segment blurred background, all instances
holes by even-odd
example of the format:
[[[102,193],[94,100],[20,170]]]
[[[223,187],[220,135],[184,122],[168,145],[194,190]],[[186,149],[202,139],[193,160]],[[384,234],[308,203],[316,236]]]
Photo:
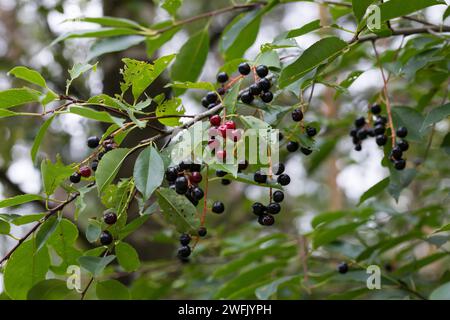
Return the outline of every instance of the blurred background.
[[[324,135],[319,137],[319,142],[335,141],[333,150],[323,159],[310,160],[299,154],[290,155],[285,164],[293,182],[286,189],[287,199],[274,227],[270,230],[261,228],[255,221],[250,206],[255,201],[267,201],[266,189],[234,182],[229,187],[222,186],[219,181],[212,183],[210,194],[226,204],[226,214],[208,217],[209,237],[201,242],[191,262],[183,264],[175,259],[177,235],[155,216],[129,239],[145,262],[142,272],[137,275],[114,275],[125,283],[133,283],[134,298],[211,298],[211,290],[224,281],[222,277],[235,277],[240,268],[252,267],[253,259],[244,260],[240,255],[245,249],[273,247],[274,256],[268,258],[270,262],[286,260],[286,269],[278,276],[295,276],[305,271],[301,261],[303,235],[311,230],[311,219],[321,212],[354,209],[362,193],[389,174],[380,164],[383,154],[373,141],[366,142],[362,152],[355,152],[343,126],[335,132],[327,130],[326,126],[338,118],[349,128],[354,118],[366,110],[369,99],[383,88],[380,74],[363,55],[352,68],[366,71],[349,89],[349,94],[333,100],[334,90],[318,84],[307,119],[325,122]],[[52,40],[68,31],[96,28],[96,25],[66,20],[86,16],[111,16],[128,18],[148,25],[171,18],[156,2],[133,0],[90,1],[76,0],[0,0],[0,91],[18,85],[6,73],[16,65],[25,65],[40,71],[55,92],[64,92],[68,70],[77,62],[84,62],[93,39],[73,39],[48,47]],[[43,119],[14,117],[0,120],[0,199],[23,193],[40,193],[41,181],[38,166],[30,161],[29,150]],[[92,72],[73,84],[74,95],[84,98],[101,93],[113,94],[119,92],[121,58],[126,57],[145,60],[176,52],[196,29],[195,25],[179,32],[152,57],[147,56],[144,44],[100,57],[97,72]],[[65,163],[79,162],[89,154],[85,141],[88,136],[102,134],[105,128],[96,123],[69,114],[58,117],[53,123],[41,149],[47,157],[54,159],[59,153]],[[257,40],[244,57],[252,60],[259,52],[260,46],[286,30],[297,28],[315,19],[321,19],[327,25],[335,18],[317,4],[305,2],[294,2],[279,7],[264,18]],[[218,69],[223,63],[217,51],[218,40],[222,31],[236,14],[231,13],[216,17],[210,26],[211,48],[200,81],[214,81]],[[378,208],[381,219],[388,216],[386,212],[411,210],[419,204],[414,204],[416,193],[423,191],[413,187],[403,191],[398,204],[386,196]],[[229,5],[229,1],[186,0],[178,14],[183,18]],[[200,110],[198,94],[188,92],[182,98],[189,115]],[[441,24],[444,5],[425,10],[424,18],[433,23]],[[88,202],[88,217],[102,215],[103,208],[92,192]],[[311,267],[321,272],[334,269],[340,255],[323,264],[318,259]],[[155,133],[149,129],[129,136],[124,144],[131,145]],[[280,298],[298,298],[306,293],[288,284]],[[319,35],[306,35],[296,39],[303,50],[319,39]],[[0,256],[4,255],[15,241],[0,234]],[[380,41],[380,51],[398,47],[401,41],[400,37],[392,41]],[[19,213],[37,213],[43,211],[43,206],[21,206]],[[161,79],[150,88],[153,95],[164,91],[165,79]],[[397,103],[408,102],[409,96],[404,92],[392,97]],[[436,126],[438,137],[448,131],[448,121]],[[132,166],[125,165],[120,175],[126,177],[132,173]],[[339,21],[350,29],[354,29],[354,21],[343,19]],[[81,235],[79,246],[88,249],[90,245]],[[431,165],[441,162],[439,155],[431,155]],[[12,230],[17,237],[26,231],[25,227]],[[441,188],[450,188],[450,180],[448,175]],[[311,297],[322,297],[324,293],[319,288]],[[337,31],[342,38],[348,39],[353,35]],[[254,297],[249,293],[243,292],[236,297]],[[74,209],[69,207],[65,214],[70,218]],[[235,267],[223,268],[233,261],[238,261]],[[79,221],[81,234],[87,222]],[[341,286],[337,285],[325,290],[332,292]],[[372,54],[368,45],[362,49]],[[286,106],[297,102],[286,100]],[[351,251],[352,242],[346,249]]]

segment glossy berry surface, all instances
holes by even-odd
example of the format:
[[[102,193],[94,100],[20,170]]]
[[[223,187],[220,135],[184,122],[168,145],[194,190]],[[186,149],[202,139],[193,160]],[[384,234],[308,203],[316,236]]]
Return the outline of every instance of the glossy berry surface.
[[[182,246],[186,246],[190,243],[191,239],[190,235],[188,234],[182,234],[179,239],[180,243]]]
[[[268,214],[265,214],[258,217],[258,223],[264,226],[270,226],[274,224],[275,220],[273,216]]]
[[[178,171],[177,170],[175,167],[170,167],[166,170],[165,175],[165,177],[167,181],[173,182],[177,179],[178,175]]]
[[[384,146],[387,142],[387,137],[384,135],[380,135],[376,137],[376,142],[378,146]]]
[[[359,117],[361,118],[357,118],[355,121],[355,127],[359,128],[363,127],[366,123],[366,121],[364,117]]]
[[[348,272],[349,268],[347,263],[342,263],[338,265],[337,269],[340,274],[346,274]]]
[[[218,97],[216,92],[208,92],[206,96],[206,100],[210,103],[215,103],[217,101]]]
[[[298,150],[299,148],[299,143],[295,141],[289,141],[286,146],[286,149],[290,152],[294,152]]]
[[[215,201],[217,202],[214,202],[212,208],[212,212],[219,214],[220,214],[224,212],[225,208],[223,203],[219,201]]]
[[[229,78],[227,73],[225,72],[221,72],[217,74],[217,82],[221,83],[225,83],[227,82]]]
[[[227,175],[227,172],[222,170],[217,170],[215,174],[216,174],[217,177],[223,177]]]
[[[278,203],[270,203],[267,207],[267,212],[271,214],[278,214],[280,212],[281,208],[280,204]]]
[[[247,63],[241,63],[240,65],[239,63],[238,70],[241,75],[247,75],[251,72],[251,68],[249,64]]]
[[[266,92],[264,92],[261,96],[261,100],[266,103],[270,103],[273,99],[273,95],[272,92],[268,91]]]
[[[398,127],[396,134],[397,132],[397,136],[401,138],[405,138],[408,134],[408,131],[406,127],[400,127],[399,129]]]
[[[200,172],[192,172],[192,173],[189,179],[191,183],[192,183],[196,184],[201,182],[202,180],[202,176]]]
[[[266,79],[268,78],[265,78],[261,79],[258,83],[258,84],[260,87],[262,91],[267,91],[271,88],[271,84],[270,80]]]
[[[282,202],[284,199],[284,193],[282,191],[278,190],[273,193],[273,200],[278,203]]]
[[[98,137],[94,136],[87,138],[87,144],[89,148],[97,148],[99,146],[100,140]]]
[[[218,115],[215,115],[211,116],[209,120],[210,120],[210,124],[213,126],[219,126],[221,122],[221,117]]]
[[[83,177],[87,178],[91,176],[92,172],[90,168],[86,166],[84,166],[79,169],[79,174]]]
[[[306,130],[307,135],[311,137],[314,137],[317,133],[317,129],[313,127],[307,127]]]
[[[401,149],[399,149],[401,148],[397,146],[393,148],[391,152],[391,157],[397,160],[400,160],[402,157],[403,153]]]
[[[206,227],[200,227],[197,232],[197,234],[201,237],[205,237],[207,235],[207,231]]]
[[[254,177],[254,181],[258,183],[266,183],[267,181],[267,175],[265,175],[259,171],[257,171],[256,173],[255,171]]]
[[[406,151],[409,149],[409,144],[406,140],[402,140],[398,142],[397,145],[401,150],[405,152]]]
[[[103,245],[109,245],[113,242],[113,238],[110,232],[106,231],[103,231],[100,236],[100,243]]]
[[[185,176],[179,176],[175,181],[175,189],[178,194],[185,194],[188,189],[188,181]]]
[[[202,199],[204,197],[204,193],[202,189],[197,187],[195,187],[192,191],[192,193],[191,193],[194,200],[198,201]]]
[[[81,180],[81,175],[77,172],[73,173],[70,177],[71,178],[69,178],[72,183],[79,183]]]
[[[269,71],[267,66],[263,65],[260,65],[256,67],[256,71],[257,75],[261,78],[263,78],[267,76]]]
[[[264,205],[258,202],[257,202],[252,205],[252,210],[255,215],[261,215],[265,213],[267,209]]]
[[[275,166],[274,167],[273,173],[276,175],[280,175],[285,172],[285,167],[283,163],[280,163]]]
[[[250,92],[246,91],[247,92],[242,93],[241,97],[241,101],[246,104],[251,104],[253,102],[254,98],[254,97]]]
[[[280,185],[285,186],[289,184],[291,180],[289,176],[290,175],[285,174],[281,174],[283,175],[278,176],[277,181]]]
[[[115,224],[117,221],[117,217],[116,213],[112,212],[108,212],[104,214],[103,219],[106,224],[111,225]]]
[[[373,115],[377,115],[381,113],[382,110],[380,105],[376,104],[377,105],[373,105],[371,108],[371,112]]]
[[[186,258],[190,256],[191,254],[191,248],[188,246],[187,245],[180,247],[178,250],[178,256],[182,258]]]
[[[236,129],[236,125],[234,121],[230,120],[225,122],[225,127],[226,125],[227,129]]]
[[[396,161],[395,160],[394,165],[395,169],[400,170],[404,170],[406,166],[406,161],[403,159],[401,159]]]
[[[92,160],[91,167],[92,171],[96,172],[95,171],[97,170],[99,162],[98,160],[94,160],[93,162]]]
[[[303,147],[301,147],[300,150],[304,155],[310,155],[313,151],[311,149]]]
[[[302,120],[303,118],[303,113],[301,109],[296,109],[292,112],[291,116],[293,120],[293,121],[298,122]]]
[[[262,89],[260,85],[258,84],[252,84],[249,88],[250,95],[251,94],[255,96],[258,95],[262,92]]]

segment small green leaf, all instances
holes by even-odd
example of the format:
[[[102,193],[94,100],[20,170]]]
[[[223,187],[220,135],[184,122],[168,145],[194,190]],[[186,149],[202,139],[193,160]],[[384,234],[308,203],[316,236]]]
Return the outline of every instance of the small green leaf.
[[[88,55],[86,59],[88,61],[100,56],[108,53],[124,51],[129,48],[137,45],[145,41],[146,38],[142,36],[132,35],[122,36],[102,39],[96,42],[90,47]]]
[[[193,204],[184,196],[178,195],[174,190],[166,188],[161,188],[156,191],[158,196],[158,202],[163,212],[164,218],[170,223],[175,226],[178,232],[183,233],[195,233],[198,227],[199,223],[195,216],[196,214],[196,210]]]
[[[444,284],[435,289],[430,295],[430,300],[450,300],[450,282],[448,282]]]
[[[87,30],[75,31],[68,32],[63,34],[58,37],[49,45],[50,47],[62,41],[75,38],[99,38],[120,36],[127,35],[132,35],[137,34],[141,31],[128,28],[108,27],[100,28]]]
[[[8,72],[8,75],[12,75],[16,77],[45,88],[47,87],[45,79],[44,79],[40,73],[35,70],[33,70],[23,66],[14,67],[14,68]]]
[[[433,109],[429,112],[425,118],[421,127],[420,132],[424,133],[430,126],[444,119],[449,117],[450,115],[450,103],[441,106]]]
[[[343,225],[337,227],[332,229],[320,229],[314,233],[313,240],[313,247],[316,249],[335,240],[344,235],[352,232],[357,229],[360,225],[364,223],[364,221],[360,222],[356,222]]]
[[[121,242],[115,246],[115,253],[117,257],[119,264],[123,267],[125,271],[130,272],[136,271],[139,267],[140,266],[140,262],[138,254],[136,250],[129,244],[124,242]]]
[[[40,92],[27,88],[17,88],[15,89],[11,89],[0,91],[0,108],[8,108],[29,103],[38,102],[40,101]]]
[[[157,150],[151,146],[143,150],[138,157],[135,163],[134,171],[133,175],[135,180],[136,188],[140,191],[144,198],[145,201],[150,198],[156,188],[160,186],[163,180],[164,176],[164,164]]]
[[[390,183],[388,187],[388,191],[391,196],[397,201],[399,200],[400,194],[402,190],[409,186],[409,184],[413,181],[417,174],[417,169],[406,169],[402,171],[398,171],[391,167],[390,168]]]
[[[102,273],[106,266],[112,262],[116,257],[113,255],[110,255],[103,257],[87,256],[83,256],[78,259],[80,266],[89,272],[94,276],[98,276]]]
[[[176,13],[183,3],[183,0],[162,0],[161,3],[161,7],[167,11],[171,16],[175,17]]]
[[[96,182],[99,194],[101,194],[109,184],[113,181],[117,174],[122,164],[128,155],[131,150],[124,148],[119,148],[111,151],[106,154],[101,160],[98,166],[97,170],[95,174]]]
[[[58,268],[61,273],[65,273],[68,266],[77,264],[77,260],[83,254],[75,246],[79,234],[77,226],[67,219],[62,219],[57,228],[53,233],[48,240],[48,244],[51,245],[61,259],[62,260]]]
[[[70,86],[71,86],[72,82],[83,74],[89,71],[90,70],[96,71],[97,66],[98,62],[93,65],[92,65],[88,63],[76,63],[69,71],[70,79],[67,80],[66,89],[66,94],[68,94]]]
[[[169,100],[167,100],[157,106],[156,111],[156,117],[175,116],[180,116],[184,114],[185,110],[182,104],[182,99],[176,97]],[[158,121],[164,125],[172,127],[180,126],[180,117],[168,117],[166,118],[159,118]]]
[[[102,16],[104,17],[86,17],[71,19],[68,20],[70,21],[95,23],[97,24],[108,27],[115,27],[134,28],[138,29],[142,27],[140,24],[132,20],[124,18],[112,17],[106,16]]]
[[[408,139],[415,141],[421,141],[422,137],[420,130],[424,121],[424,118],[421,113],[414,109],[409,107],[392,107],[392,113],[395,129],[403,126],[408,129]]]
[[[353,11],[357,20],[360,21],[361,21],[365,14],[368,8],[371,4],[375,2],[375,0],[352,0],[352,5]]]
[[[302,55],[295,61],[282,70],[279,80],[279,87],[284,88],[299,79],[310,71],[326,61],[340,54],[347,46],[346,42],[336,37],[329,37],[320,40],[304,51]]]
[[[4,208],[17,206],[22,204],[27,203],[34,201],[42,201],[43,197],[39,195],[29,194],[25,194],[23,195],[19,195],[11,198],[5,199],[0,201],[0,208]]]
[[[116,280],[106,280],[96,284],[96,293],[98,298],[104,300],[130,300],[130,293],[127,287],[120,282]]]
[[[62,163],[60,157],[58,157],[56,162],[52,163],[49,159],[44,159],[41,163],[41,171],[44,190],[47,195],[48,196],[52,195],[58,186],[65,180],[70,177],[74,170],[72,166],[67,166]]]
[[[31,149],[31,157],[33,162],[37,161],[36,160],[37,153],[38,151],[45,134],[50,126],[55,117],[56,116],[50,116],[52,117],[48,118],[40,128],[34,140],[33,145]]]
[[[235,114],[236,112],[236,106],[238,98],[240,88],[242,80],[237,81],[228,92],[225,97],[223,101],[223,104],[226,110],[227,115],[228,114]]]
[[[61,220],[59,216],[52,216],[46,220],[40,227],[36,235],[36,249],[37,251],[41,250],[44,245],[45,245],[47,241],[55,231],[59,224]]]
[[[127,236],[135,231],[145,223],[150,217],[151,213],[147,213],[133,220],[120,230],[119,235],[119,239],[123,239],[127,237]]]
[[[92,243],[96,242],[99,238],[101,234],[102,230],[101,225],[98,221],[94,220],[91,220],[88,225],[86,229],[86,239],[91,243]]]
[[[379,194],[390,185],[390,178],[388,177],[384,179],[380,181],[367,190],[360,198],[358,205],[358,206],[368,199],[373,197]]]
[[[286,38],[293,38],[301,36],[321,28],[321,24],[319,19],[308,23],[299,28],[288,31],[285,37]]]
[[[118,125],[120,126],[124,123],[124,119],[119,118],[111,116],[108,112],[102,111],[98,111],[85,107],[78,106],[74,105],[76,106],[71,106],[68,110],[68,112],[78,115],[85,118],[101,122],[109,123],[113,123]]]
[[[445,1],[435,0],[408,0],[408,4],[406,6],[404,0],[391,0],[380,4],[381,18],[382,22],[393,19],[399,17],[407,15],[434,5],[446,5]]]
[[[72,295],[73,291],[68,289],[66,281],[62,280],[54,279],[48,279],[39,282],[31,288],[27,295],[27,300],[67,300],[67,297]]]

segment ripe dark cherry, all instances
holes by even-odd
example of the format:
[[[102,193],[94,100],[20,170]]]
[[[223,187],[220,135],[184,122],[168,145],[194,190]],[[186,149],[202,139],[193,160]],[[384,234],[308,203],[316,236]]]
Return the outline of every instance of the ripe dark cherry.
[[[81,175],[77,172],[73,173],[70,177],[71,178],[69,178],[72,183],[79,183],[81,180]]]
[[[409,143],[405,140],[400,140],[397,144],[398,147],[403,151],[407,151],[409,148]]]
[[[255,171],[254,177],[254,181],[258,183],[266,183],[267,181],[267,175],[265,175],[259,171],[257,171],[256,173]]]
[[[342,274],[344,274],[348,272],[349,268],[347,263],[343,262],[344,263],[339,264],[337,268],[338,272]]]
[[[208,110],[213,109],[216,105],[216,103],[212,103],[207,106]]]
[[[226,171],[218,170],[216,172],[216,176],[219,177],[223,177],[227,175],[227,172]]]
[[[391,157],[395,159],[396,160],[400,160],[402,157],[403,153],[401,149],[399,149],[401,148],[397,146],[393,148],[391,152]]]
[[[377,116],[377,117],[374,123],[376,125],[381,124],[386,125],[387,121],[387,118],[383,116]]]
[[[221,179],[221,184],[227,186],[225,185],[230,185],[231,184],[231,180],[227,179]]]
[[[199,201],[204,197],[204,193],[202,189],[198,187],[196,187],[192,189],[192,193],[191,193],[194,200]]]
[[[303,154],[308,156],[309,155],[313,152],[311,149],[305,147],[301,147],[300,150]]]
[[[302,120],[303,118],[303,113],[301,109],[295,109],[292,113],[291,115],[293,120],[293,121],[298,122]]]
[[[289,141],[286,146],[287,150],[290,152],[294,152],[298,150],[299,148],[299,143],[295,141]]]
[[[241,75],[248,75],[250,73],[251,69],[249,64],[247,63],[242,63],[238,66],[238,70]]]
[[[259,216],[265,213],[267,209],[264,205],[258,202],[257,202],[252,205],[252,210],[254,214]]]
[[[247,169],[249,165],[248,161],[246,160],[242,161],[241,160],[238,164],[238,172],[241,172]]]
[[[183,246],[178,249],[178,256],[182,258],[186,258],[190,256],[191,254],[191,249],[190,247],[186,245],[187,246]]]
[[[87,144],[89,148],[97,148],[99,146],[100,140],[99,138],[95,136],[92,136],[87,139]]]
[[[217,93],[222,96],[225,95],[226,91],[227,90],[223,87],[221,87],[217,89]]]
[[[95,171],[97,170],[99,162],[98,160],[94,160],[93,162],[92,160],[91,167],[92,171],[96,172]]]
[[[86,166],[84,166],[79,169],[79,174],[83,177],[87,178],[90,177],[92,172],[90,168]]]
[[[373,115],[377,115],[381,113],[381,106],[378,104],[374,105],[371,108],[371,112]]]
[[[197,232],[197,234],[201,237],[205,237],[207,235],[207,231],[206,227],[200,227]]]
[[[282,202],[284,199],[284,193],[282,191],[278,190],[273,193],[273,200],[278,203]]]
[[[219,214],[220,214],[224,212],[225,208],[223,203],[219,201],[215,201],[217,202],[214,202],[212,208],[212,212]]]
[[[252,84],[249,88],[249,93],[255,96],[256,96],[260,94],[261,94],[262,90],[262,89],[258,83],[254,83],[256,84]]]
[[[386,129],[384,125],[378,125],[374,127],[374,130],[373,130],[376,135],[383,135],[385,133]]]
[[[189,180],[192,182],[190,183],[200,183],[202,180],[202,176],[200,172],[192,172],[192,173]]]
[[[275,220],[273,216],[268,214],[265,214],[258,217],[258,223],[264,226],[270,226],[274,224]]]
[[[408,134],[408,131],[406,127],[401,127],[397,129],[397,136],[401,138],[405,138]]]
[[[289,184],[291,180],[289,176],[290,175],[285,174],[281,174],[283,175],[278,176],[277,181],[280,185],[285,186]]]
[[[113,239],[113,238],[110,232],[106,231],[103,231],[100,236],[100,243],[103,245],[110,245],[112,243]]]
[[[267,212],[271,214],[278,214],[280,212],[281,208],[280,204],[278,203],[270,203],[267,207]]]
[[[376,142],[378,146],[384,146],[387,142],[387,137],[384,135],[380,135],[376,137]]]
[[[313,127],[307,127],[306,130],[307,135],[311,137],[315,136],[317,133],[317,129]]]
[[[361,128],[362,127],[366,124],[366,121],[364,117],[360,117],[355,120],[355,125],[357,128]]]
[[[263,91],[268,91],[271,87],[271,83],[269,79],[265,78],[261,79],[258,83],[258,84]]]
[[[206,98],[207,97],[204,97],[201,99],[201,103],[203,107],[208,108],[210,104]]]
[[[360,140],[364,140],[366,139],[368,135],[368,131],[364,129],[359,129],[361,130],[358,130],[357,134],[357,138]]]
[[[362,145],[361,144],[357,144],[356,146],[355,144],[354,150],[359,152],[360,151],[362,150]]]
[[[208,92],[206,96],[206,100],[210,103],[215,103],[217,101],[218,97],[216,92]]]
[[[165,175],[165,177],[167,181],[173,182],[177,179],[178,175],[178,172],[176,168],[174,167],[170,167],[166,170]]]
[[[266,92],[264,92],[261,96],[261,100],[266,103],[270,103],[273,99],[273,95],[272,92],[268,91]]]
[[[258,65],[260,66],[256,67],[256,71],[257,75],[261,78],[263,78],[267,76],[269,71],[267,66],[263,65]]]
[[[218,115],[214,115],[210,117],[210,122],[212,126],[219,126],[221,122],[221,117]]]
[[[394,163],[394,165],[395,169],[400,170],[404,170],[406,166],[406,161],[403,159],[399,159],[401,160],[396,160]]]
[[[190,243],[191,239],[190,235],[188,234],[182,234],[179,239],[180,243],[182,246],[186,246]]]
[[[280,163],[275,166],[274,165],[274,169],[273,171],[275,175],[279,175],[283,173],[284,173],[285,169],[285,167],[283,163]]]
[[[103,219],[106,224],[111,225],[115,224],[117,221],[117,215],[113,212],[108,212],[104,214]]]
[[[185,194],[188,189],[188,180],[183,176],[179,176],[175,181],[175,189],[178,194]]]
[[[243,93],[242,94],[240,98],[243,103],[247,104],[251,104],[254,99],[254,97],[250,92],[246,91]]]
[[[217,77],[217,81],[220,83],[225,83],[227,82],[229,78],[227,73],[225,72],[222,72],[218,73]]]
[[[200,172],[201,170],[201,164],[199,163],[192,163],[190,166],[190,171],[193,172]]]

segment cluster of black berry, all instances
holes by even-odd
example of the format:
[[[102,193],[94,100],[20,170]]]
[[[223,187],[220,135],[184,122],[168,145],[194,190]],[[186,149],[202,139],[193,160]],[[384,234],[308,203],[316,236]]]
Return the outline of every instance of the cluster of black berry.
[[[197,185],[202,181],[201,168],[201,164],[185,162],[183,161],[176,166],[168,168],[165,173],[165,177],[169,184],[170,188],[174,189],[177,193],[181,195],[185,195],[188,200],[193,204],[197,206],[199,202],[204,196],[204,191]]]
[[[231,180],[224,178],[228,173],[226,171],[220,170],[216,170],[215,174],[217,175],[215,176],[222,178],[221,181],[222,185],[227,185],[231,184]],[[249,164],[247,160],[243,160],[245,161],[240,161],[238,164],[238,173],[240,173],[248,168]]]
[[[89,168],[89,166],[82,166],[75,172],[70,176],[70,181],[73,183],[79,183],[82,177],[89,178],[92,174],[92,172],[97,170],[98,164],[99,162],[106,153],[116,148],[117,148],[117,144],[111,139],[105,139],[102,144],[102,150],[97,154],[97,158],[92,161]],[[100,143],[100,138],[95,136],[87,138],[87,146],[92,149],[99,147]]]
[[[100,235],[100,243],[107,246],[111,244],[113,241],[113,237],[111,233],[107,230],[104,230]],[[104,223],[110,226],[115,224],[117,221],[117,215],[113,212],[106,212],[103,217],[103,219]]]
[[[306,155],[310,155],[313,151],[309,148],[305,147],[300,147],[299,143],[296,141],[288,141],[286,148],[288,152],[296,152],[299,148],[302,153]],[[291,116],[293,121],[295,122],[299,122],[303,120],[304,116],[303,111],[299,108],[292,110]],[[308,125],[305,129],[306,134],[310,137],[314,137],[317,133],[317,129],[313,127],[309,126]]]
[[[255,97],[259,97],[264,103],[270,103],[273,99],[273,94],[270,90],[272,84],[268,78],[266,78],[269,72],[268,67],[264,65],[260,65],[253,69],[259,79],[248,87],[241,93],[239,98],[243,103],[247,104],[251,104],[255,98]],[[251,68],[248,63],[241,63],[238,68],[240,75],[246,76],[250,74]]]
[[[284,173],[285,169],[285,165],[281,163],[274,167],[273,174],[277,176],[277,181],[280,185],[285,186],[289,184],[291,180],[289,175],[288,175]],[[260,171],[256,171],[254,174],[254,181],[258,183],[267,183],[268,177],[267,175]]]
[[[252,205],[252,209],[254,214],[258,216],[258,223],[264,226],[270,226],[274,224],[275,220],[273,215],[277,214],[281,211],[281,207],[280,203],[284,200],[284,193],[278,190],[273,193],[272,198],[272,202],[266,206],[261,203],[257,202]]]
[[[371,107],[370,111],[374,118],[373,128],[369,125],[364,117],[357,118],[354,123],[355,127],[350,132],[356,151],[362,151],[362,142],[370,137],[374,137],[378,146],[382,146],[386,145],[388,138],[386,134],[386,126],[388,121],[386,117],[381,114],[382,109],[380,105],[376,104]],[[403,153],[409,149],[409,145],[407,141],[403,139],[399,139],[396,143],[391,152],[390,158],[397,170],[403,170],[406,166],[406,162],[403,158]],[[404,127],[397,128],[397,138],[405,138],[409,131]]]

